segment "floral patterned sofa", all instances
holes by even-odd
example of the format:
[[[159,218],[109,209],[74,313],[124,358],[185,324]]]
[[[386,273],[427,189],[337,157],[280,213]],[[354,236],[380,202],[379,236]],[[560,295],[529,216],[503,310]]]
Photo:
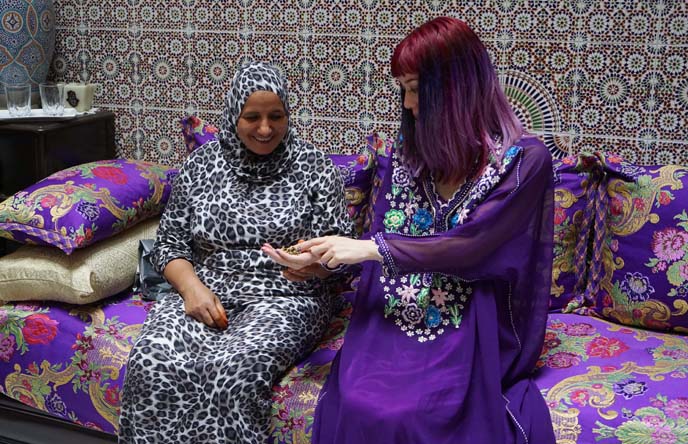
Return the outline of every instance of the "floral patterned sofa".
[[[550,317],[536,380],[548,403],[558,443],[688,443],[688,327],[688,216],[685,209],[688,204],[688,167],[673,165],[640,166],[630,163],[615,155],[598,153],[555,161],[555,252]]]
[[[631,164],[614,155],[595,154],[564,158],[555,162],[555,253],[550,314],[545,341],[535,378],[548,404],[558,444],[609,443],[688,443],[688,298],[688,192],[686,188],[688,168],[673,165],[643,166]],[[0,393],[62,421],[62,430],[70,423],[80,425],[91,434],[88,442],[113,442],[127,354],[152,303],[142,300],[139,294],[128,290],[96,303],[77,306],[54,302],[25,302],[0,305]],[[309,444],[314,413],[320,388],[327,377],[332,359],[342,343],[352,306],[348,301],[333,320],[323,340],[304,361],[293,367],[273,389],[272,443]],[[390,142],[371,136],[359,155],[332,155],[346,182],[350,213],[363,231],[389,156]],[[185,126],[189,148],[214,133],[197,121]],[[17,432],[11,438],[18,442],[25,442]],[[352,293],[342,293],[347,302]]]

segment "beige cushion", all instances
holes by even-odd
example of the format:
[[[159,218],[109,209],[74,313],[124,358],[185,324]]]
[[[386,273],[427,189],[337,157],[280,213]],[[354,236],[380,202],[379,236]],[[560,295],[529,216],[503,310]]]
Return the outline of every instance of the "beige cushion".
[[[75,252],[68,256],[58,248],[43,246],[24,245],[14,252],[0,259],[0,301],[49,300],[65,302],[72,304],[87,304],[111,296],[124,290],[133,284],[137,267],[139,239],[155,238],[159,218],[154,218],[140,223],[122,233]]]

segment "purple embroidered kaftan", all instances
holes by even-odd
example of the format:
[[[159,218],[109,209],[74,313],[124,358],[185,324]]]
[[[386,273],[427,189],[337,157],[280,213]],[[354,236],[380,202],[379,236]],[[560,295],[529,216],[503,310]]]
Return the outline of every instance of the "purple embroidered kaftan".
[[[313,444],[362,444],[555,443],[548,409],[531,375],[543,344],[551,279],[553,212],[551,155],[536,138],[526,138],[506,151],[501,162],[491,162],[480,178],[465,184],[448,203],[438,197],[430,181],[415,180],[400,161],[401,149],[395,149],[378,197],[371,231],[384,257],[384,264],[369,262],[364,264],[350,325],[342,348],[335,359],[316,410],[313,437]]]

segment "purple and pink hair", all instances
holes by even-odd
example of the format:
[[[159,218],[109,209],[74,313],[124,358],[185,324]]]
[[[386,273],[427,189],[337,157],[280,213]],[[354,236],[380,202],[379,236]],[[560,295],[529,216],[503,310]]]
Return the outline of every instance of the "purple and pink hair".
[[[392,76],[397,77],[407,74],[418,74],[418,119],[414,118],[411,110],[402,109],[401,134],[403,138],[404,156],[414,172],[421,177],[431,173],[437,181],[469,179],[485,167],[491,153],[496,153],[496,137],[504,147],[509,147],[522,137],[523,128],[508,102],[500,85],[494,68],[484,45],[470,27],[461,20],[448,17],[439,17],[423,24],[405,37],[395,49],[391,62]],[[402,88],[401,99],[403,105],[405,93]]]

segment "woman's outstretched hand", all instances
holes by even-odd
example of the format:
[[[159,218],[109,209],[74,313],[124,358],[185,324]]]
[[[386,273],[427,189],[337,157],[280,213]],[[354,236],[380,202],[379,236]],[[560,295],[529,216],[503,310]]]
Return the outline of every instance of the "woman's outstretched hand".
[[[319,258],[306,251],[298,254],[291,254],[281,249],[276,249],[268,244],[264,244],[261,250],[278,263],[286,267],[283,272],[283,276],[290,281],[303,282],[315,278],[326,279],[331,273],[323,268],[318,262]]]
[[[354,264],[369,260],[382,261],[382,257],[378,252],[376,244],[370,240],[359,240],[338,236],[326,236],[308,240],[297,245],[300,253],[296,254],[291,254],[281,249],[276,249],[268,244],[264,244],[261,250],[276,262],[285,267],[285,277],[291,280],[302,281],[314,276],[321,277],[315,270],[313,264],[319,263],[333,269],[342,264]]]
[[[338,236],[326,236],[308,240],[298,245],[301,251],[306,251],[318,259],[319,262],[329,268],[334,268],[342,264],[354,264],[369,260],[373,260],[382,261],[382,257],[378,252],[377,246],[373,240],[359,240]]]
[[[265,243],[261,248],[261,250],[277,263],[289,269],[300,270],[313,264],[318,262],[318,257],[313,255],[312,253],[301,248],[302,243],[298,244],[301,253],[297,254],[290,254],[281,249],[276,249],[269,244]]]

